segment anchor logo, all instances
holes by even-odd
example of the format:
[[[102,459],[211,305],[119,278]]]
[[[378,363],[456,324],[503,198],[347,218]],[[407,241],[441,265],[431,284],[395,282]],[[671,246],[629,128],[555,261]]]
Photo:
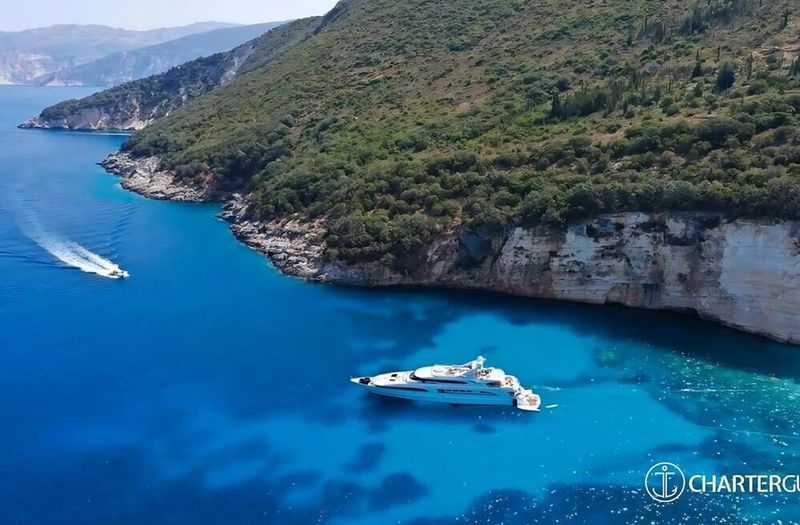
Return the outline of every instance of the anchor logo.
[[[685,489],[686,483],[685,477],[682,471],[677,465],[667,462],[661,462],[652,466],[648,471],[645,477],[645,489],[649,496],[654,500],[661,503],[668,503],[677,500],[683,493]]]

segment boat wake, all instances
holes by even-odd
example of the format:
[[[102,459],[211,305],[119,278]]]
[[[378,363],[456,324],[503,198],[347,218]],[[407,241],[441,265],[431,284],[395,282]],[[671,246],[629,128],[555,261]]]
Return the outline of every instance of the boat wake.
[[[50,234],[35,225],[31,225],[31,227],[23,229],[28,236],[42,248],[65,265],[79,269],[84,272],[91,273],[107,278],[118,279],[128,277],[128,273],[113,262],[87,249],[76,242],[66,241]]]

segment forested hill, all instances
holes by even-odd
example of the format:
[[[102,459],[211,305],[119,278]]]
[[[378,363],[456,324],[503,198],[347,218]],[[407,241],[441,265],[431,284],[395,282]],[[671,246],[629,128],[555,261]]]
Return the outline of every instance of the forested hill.
[[[548,224],[557,227],[604,211],[717,210],[735,218],[773,216],[800,219],[800,134],[797,126],[800,107],[800,1],[738,0],[691,3],[680,0],[405,0],[346,0],[334,7],[313,34],[273,61],[240,74],[231,83],[200,98],[132,137],[124,148],[136,156],[158,155],[183,177],[201,177],[224,189],[239,188],[250,192],[252,218],[267,219],[293,214],[327,219],[329,255],[351,259],[380,257],[426,243],[436,232],[461,224],[477,230],[499,231],[511,224]]]
[[[270,30],[264,35],[223,53],[197,59],[173,68],[163,73],[126,83],[81,99],[65,101],[43,110],[40,115],[21,124],[20,127],[83,129],[139,129],[166,115],[196,98],[232,80],[240,71],[262,66],[311,35],[319,21],[317,17],[292,22]]]

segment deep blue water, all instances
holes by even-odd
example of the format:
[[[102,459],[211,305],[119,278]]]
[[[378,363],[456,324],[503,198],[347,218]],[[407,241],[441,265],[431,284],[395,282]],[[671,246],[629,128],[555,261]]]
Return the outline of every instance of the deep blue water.
[[[656,504],[643,492],[642,479],[652,462],[671,461],[690,471],[711,474],[799,472],[800,350],[675,315],[517,299],[483,294],[403,290],[366,291],[309,284],[279,275],[262,257],[235,242],[213,206],[150,201],[125,191],[95,164],[122,143],[123,136],[16,130],[15,124],[55,101],[88,93],[86,89],[1,87],[0,92],[0,524],[221,524],[244,523],[426,524],[633,523],[694,523],[796,520],[800,515],[799,497],[685,495],[676,503]],[[507,409],[427,405],[372,398],[348,382],[348,377],[428,364],[468,361],[481,353],[541,393],[544,405],[559,405],[534,415]],[[43,237],[76,242],[131,271],[130,280],[114,281],[64,265],[33,240]]]

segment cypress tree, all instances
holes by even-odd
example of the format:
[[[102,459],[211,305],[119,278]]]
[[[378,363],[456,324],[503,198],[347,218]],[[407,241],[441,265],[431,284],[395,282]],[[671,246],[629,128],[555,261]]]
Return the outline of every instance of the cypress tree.
[[[720,68],[716,80],[716,87],[719,92],[723,92],[730,88],[735,83],[735,71],[733,65],[729,62],[724,62]]]
[[[561,116],[562,112],[562,107],[559,93],[556,89],[553,93],[552,105],[551,110],[551,117],[557,118]]]
[[[691,74],[691,78],[693,79],[703,75],[702,63],[700,60],[696,60],[693,70]]]

